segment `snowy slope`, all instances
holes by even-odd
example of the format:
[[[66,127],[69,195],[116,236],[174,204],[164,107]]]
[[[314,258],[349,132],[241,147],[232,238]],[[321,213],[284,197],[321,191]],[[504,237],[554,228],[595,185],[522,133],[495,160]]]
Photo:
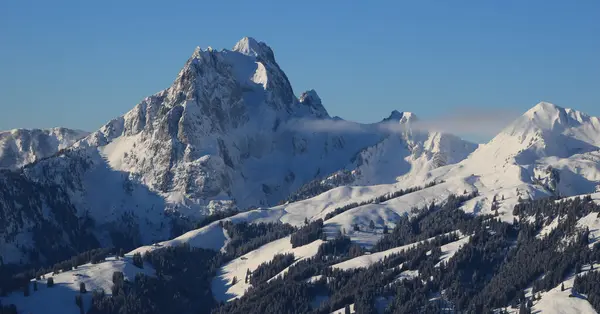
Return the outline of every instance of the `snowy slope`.
[[[328,237],[334,237],[341,231],[345,230],[347,235],[354,242],[367,247],[374,245],[382,235],[384,225],[387,225],[389,229],[394,227],[396,222],[403,216],[409,216],[411,209],[415,207],[421,208],[434,202],[439,204],[448,198],[450,194],[458,195],[463,194],[465,190],[469,193],[473,191],[472,187],[462,180],[441,183],[428,188],[411,193],[377,204],[369,204],[351,209],[325,221],[324,230]],[[372,231],[368,229],[371,219],[375,225],[375,230]],[[324,211],[312,219],[324,218],[326,213]],[[362,231],[354,231],[352,227],[357,223]]]
[[[0,131],[0,168],[11,169],[16,169],[40,159],[54,155],[58,151],[68,147],[80,139],[88,135],[88,132],[63,128],[52,128],[50,129],[16,129],[8,131]]]
[[[565,291],[561,291],[561,285],[559,285],[550,290],[545,292],[541,292],[541,299],[534,302],[533,303],[532,313],[555,314],[568,314],[572,313],[593,314],[597,313],[588,301],[579,297],[569,297],[573,293],[572,289],[576,275],[572,274],[563,281],[565,287]],[[590,271],[589,265],[583,267],[581,272],[576,276],[580,276]],[[506,308],[508,313],[515,314],[519,313],[519,309]],[[526,290],[526,297],[531,297],[531,289]],[[595,272],[600,266],[600,264],[594,264]]]
[[[443,262],[446,262],[452,258],[457,251],[461,249],[463,245],[467,244],[470,240],[470,236],[462,236],[456,241],[443,245],[440,247],[442,251],[442,257],[440,261],[435,265],[438,266]]]
[[[126,257],[118,259],[111,257],[107,258],[106,261],[96,264],[86,264],[79,266],[74,270],[64,272],[54,275],[51,273],[46,274],[44,279],[37,281],[38,291],[33,291],[33,283],[30,283],[30,296],[25,297],[22,292],[16,292],[11,294],[6,297],[0,298],[3,304],[15,304],[20,313],[24,313],[39,314],[43,313],[52,314],[75,314],[79,313],[79,309],[75,303],[75,296],[79,294],[80,283],[84,283],[87,291],[83,296],[84,307],[86,311],[90,308],[92,291],[97,290],[103,290],[107,295],[111,294],[113,284],[112,281],[112,276],[115,271],[123,272],[125,279],[133,280],[138,272],[148,275],[154,275],[154,271],[150,264],[145,263],[143,269],[135,267],[132,262],[131,255],[128,254]],[[47,279],[52,277],[54,281],[54,287],[47,287]]]
[[[424,240],[380,252],[362,255],[363,256],[356,257],[332,266],[330,267],[337,269],[346,270],[358,268],[366,268],[381,261],[388,256],[409,250],[424,242],[433,240],[435,238],[431,238]],[[449,259],[457,249],[469,240],[469,236],[462,236],[459,231],[457,231],[461,239],[443,246],[442,247],[442,252],[444,255],[444,259]]]
[[[577,228],[585,229],[589,230],[589,234],[588,238],[590,245],[588,246],[593,247],[600,239],[600,216],[596,213],[592,213],[578,220],[577,224]]]
[[[322,240],[317,240],[309,244],[300,247],[292,248],[290,240],[290,236],[271,242],[228,263],[219,269],[216,276],[212,282],[212,292],[217,301],[227,301],[242,296],[252,285],[244,280],[247,270],[254,271],[260,264],[271,261],[276,254],[282,254],[293,253],[296,261],[314,256],[317,252],[318,248],[323,242]],[[231,285],[234,276],[238,279],[236,284]],[[285,273],[285,270],[275,276],[276,277]]]

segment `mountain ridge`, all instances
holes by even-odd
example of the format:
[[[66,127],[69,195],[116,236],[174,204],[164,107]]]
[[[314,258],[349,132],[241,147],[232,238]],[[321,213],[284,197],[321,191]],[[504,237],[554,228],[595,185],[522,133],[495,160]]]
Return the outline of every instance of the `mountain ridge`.
[[[61,127],[44,129],[24,129],[22,128],[5,131],[0,131],[0,168],[9,169],[14,170],[34,161],[51,156],[59,151],[68,147],[89,134],[89,132]]]

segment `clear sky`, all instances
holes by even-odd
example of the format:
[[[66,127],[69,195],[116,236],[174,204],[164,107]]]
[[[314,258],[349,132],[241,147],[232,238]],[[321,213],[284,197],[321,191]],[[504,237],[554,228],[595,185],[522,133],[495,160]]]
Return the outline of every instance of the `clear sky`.
[[[308,88],[317,90],[330,114],[361,122],[379,121],[393,110],[412,111],[422,118],[442,118],[451,111],[489,110],[499,117],[522,112],[542,100],[600,116],[600,0],[406,1],[162,1],[0,0],[0,129],[64,126],[93,131],[109,120],[128,111],[143,98],[169,86],[196,46],[230,49],[241,37],[251,36],[270,45],[280,65],[288,75],[297,95]]]

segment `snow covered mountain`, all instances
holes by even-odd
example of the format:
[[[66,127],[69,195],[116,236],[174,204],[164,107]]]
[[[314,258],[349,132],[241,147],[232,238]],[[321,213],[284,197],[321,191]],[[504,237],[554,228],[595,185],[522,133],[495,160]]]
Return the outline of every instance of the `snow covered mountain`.
[[[80,139],[88,135],[88,132],[63,128],[54,128],[50,129],[17,129],[0,132],[0,168],[9,169],[16,169],[40,159],[52,156],[60,150],[67,148]]]
[[[168,203],[187,215],[205,215],[219,208],[232,206],[232,200],[241,208],[273,204],[284,198],[292,191],[319,174],[324,175],[338,170],[361,149],[378,142],[382,134],[359,134],[350,138],[345,134],[326,134],[294,129],[290,122],[299,120],[330,119],[315,91],[309,91],[296,98],[286,76],[275,61],[274,54],[268,46],[251,38],[244,38],[230,50],[196,49],[179,74],[171,87],[145,99],[127,114],[112,121],[76,144],[75,147],[96,147],[112,169],[128,173],[136,180],[165,197]]]
[[[384,119],[380,126],[383,129],[388,129],[393,132],[379,143],[363,150],[356,158],[354,164],[357,174],[356,185],[391,184],[401,180],[405,177],[412,177],[424,175],[429,171],[440,167],[457,163],[464,159],[477,148],[477,145],[463,140],[453,135],[444,133],[421,131],[411,128],[411,124],[418,120],[413,113],[403,113],[399,115],[396,110],[388,118]]]
[[[567,109],[545,102],[541,102],[529,110],[502,131],[487,144],[482,145],[467,158],[453,166],[439,168],[428,173],[425,177],[439,180],[460,180],[479,190],[482,196],[474,200],[466,207],[467,211],[490,213],[494,196],[498,199],[497,206],[505,219],[512,219],[510,212],[519,199],[537,198],[554,195],[559,196],[569,196],[593,193],[599,190],[600,182],[600,120],[573,109]],[[416,177],[409,180],[413,183],[423,179],[424,177]]]
[[[379,124],[366,125],[331,119],[315,90],[305,92],[297,99],[287,78],[276,62],[272,50],[265,44],[245,37],[230,50],[196,49],[179,74],[171,87],[145,99],[133,109],[75,144],[75,148],[86,149],[89,153],[88,159],[98,160],[90,168],[103,167],[127,174],[132,182],[138,182],[164,199],[168,208],[188,216],[205,215],[217,210],[234,206],[241,208],[272,205],[283,199],[309,181],[345,168],[359,168],[361,180],[372,184],[389,183],[395,179],[389,173],[399,176],[411,171],[412,162],[419,163],[419,168],[431,168],[448,163],[457,162],[473,150],[474,146],[452,136],[423,132],[414,135],[409,131],[393,133],[381,126],[393,123],[405,124],[410,119],[411,113],[394,114]],[[378,173],[390,168],[390,157],[370,157],[385,142],[385,150],[401,150],[407,160],[401,161],[403,167],[389,171],[383,176]],[[52,167],[53,178],[36,178],[34,169],[27,172],[37,180],[50,180],[54,183],[79,181],[71,179],[73,172],[64,173],[62,179],[55,166],[56,159],[42,162],[37,167]],[[342,129],[314,130],[305,126],[315,124],[345,123]],[[451,138],[459,145],[450,145],[446,138]],[[82,186],[79,192],[95,188]],[[84,177],[89,170],[77,176]]]
[[[41,159],[25,167],[22,172],[26,179],[47,186],[57,186],[64,190],[78,217],[89,217],[96,223],[95,236],[103,246],[114,244],[114,233],[122,234],[132,246],[164,240],[172,234],[173,221],[186,224],[212,213],[232,208],[242,209],[273,206],[303,188],[308,182],[318,182],[342,171],[351,172],[351,177],[328,186],[391,184],[404,175],[420,173],[462,160],[477,147],[452,135],[414,130],[409,126],[416,119],[412,113],[394,112],[380,123],[362,124],[329,117],[316,91],[309,90],[296,97],[288,79],[277,63],[271,47],[252,38],[243,38],[231,50],[195,49],[169,88],[144,99],[131,110],[83,138],[56,156]]]

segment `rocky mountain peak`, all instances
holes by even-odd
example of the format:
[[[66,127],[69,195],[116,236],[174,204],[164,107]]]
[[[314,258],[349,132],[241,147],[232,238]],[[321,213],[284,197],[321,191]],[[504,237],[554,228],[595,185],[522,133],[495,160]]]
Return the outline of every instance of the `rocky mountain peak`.
[[[244,37],[236,43],[234,47],[233,46],[233,51],[238,52],[245,55],[260,58],[266,58],[274,62],[274,54],[272,50],[268,45],[263,42],[260,42],[255,39],[251,37]]]
[[[417,118],[415,114],[411,112],[401,112],[397,110],[393,110],[388,117],[383,119],[382,122],[395,122],[402,123],[413,122],[417,121]]]
[[[299,98],[299,102],[304,105],[311,109],[311,113],[318,118],[323,118],[328,117],[328,114],[322,103],[322,101],[315,90],[313,89],[303,92]]]

